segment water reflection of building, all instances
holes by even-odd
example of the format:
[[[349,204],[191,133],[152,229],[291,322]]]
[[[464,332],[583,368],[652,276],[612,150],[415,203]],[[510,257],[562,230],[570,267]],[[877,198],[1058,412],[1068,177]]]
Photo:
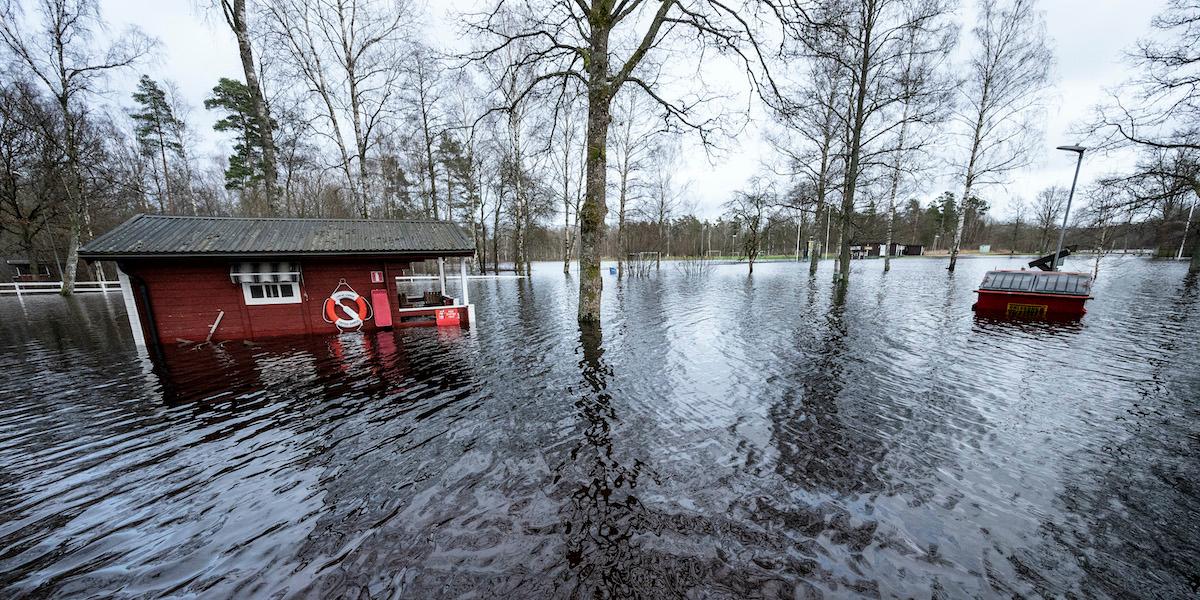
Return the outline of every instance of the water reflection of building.
[[[310,365],[311,371],[279,382],[275,400],[288,403],[285,416],[295,431],[291,444],[304,450],[300,465],[318,470],[312,495],[319,499],[320,509],[301,516],[306,534],[287,547],[286,560],[292,592],[338,598],[349,590],[372,590],[371,595],[392,596],[412,583],[412,573],[402,574],[438,551],[430,536],[437,531],[443,510],[458,516],[469,509],[470,498],[449,498],[443,486],[470,436],[460,419],[475,409],[481,389],[474,375],[467,336],[445,336],[428,329],[368,334],[349,334],[321,339],[301,339],[289,347],[257,349],[254,359],[256,378],[265,385],[269,374],[283,372],[280,367]]]

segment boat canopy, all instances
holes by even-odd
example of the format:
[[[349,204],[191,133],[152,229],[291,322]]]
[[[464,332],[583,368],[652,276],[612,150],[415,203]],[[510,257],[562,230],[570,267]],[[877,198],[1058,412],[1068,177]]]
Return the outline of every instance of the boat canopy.
[[[1075,273],[1024,271],[992,271],[987,273],[980,287],[981,290],[1016,292],[1027,292],[1047,294],[1082,295],[1090,295],[1091,277],[1085,274]]]

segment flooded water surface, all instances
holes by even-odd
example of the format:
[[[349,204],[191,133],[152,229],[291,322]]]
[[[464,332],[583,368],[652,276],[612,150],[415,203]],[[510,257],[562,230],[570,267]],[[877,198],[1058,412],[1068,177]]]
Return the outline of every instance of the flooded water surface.
[[[427,329],[268,341],[195,350],[170,348],[154,363],[134,352],[119,296],[0,298],[0,597],[618,598],[969,597],[1193,597],[1200,587],[1200,283],[1186,280],[1183,265],[1132,259],[1106,260],[1083,321],[1054,325],[977,319],[969,308],[984,270],[1021,264],[999,258],[966,260],[953,276],[938,259],[902,259],[885,275],[880,261],[857,261],[848,300],[832,303],[827,266],[813,279],[795,263],[720,266],[699,278],[672,268],[619,284],[606,274],[603,327],[581,330],[574,320],[576,280],[554,265],[540,265],[530,280],[473,281],[479,325],[471,331]]]

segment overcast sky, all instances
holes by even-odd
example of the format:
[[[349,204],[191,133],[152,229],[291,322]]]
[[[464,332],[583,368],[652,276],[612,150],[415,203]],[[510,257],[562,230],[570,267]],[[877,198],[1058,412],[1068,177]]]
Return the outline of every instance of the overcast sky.
[[[1053,151],[1054,146],[1078,141],[1068,136],[1072,124],[1087,116],[1091,107],[1103,98],[1104,90],[1127,78],[1123,54],[1139,38],[1148,34],[1151,17],[1163,8],[1163,0],[1043,0],[1042,4],[1057,63],[1045,129],[1045,152],[1033,167],[1013,175],[1006,189],[986,189],[981,194],[992,202],[998,217],[1007,214],[1007,197],[1018,196],[1031,199],[1039,189],[1051,185],[1069,186],[1074,164],[1073,154]],[[226,141],[210,131],[215,116],[204,110],[201,103],[221,76],[241,79],[241,68],[234,39],[216,11],[207,10],[208,0],[100,0],[102,14],[114,32],[134,24],[163,43],[157,59],[144,69],[152,78],[174,80],[193,109],[188,121],[204,140],[200,154],[227,153]],[[728,196],[759,170],[767,150],[756,127],[751,127],[718,156],[708,157],[686,145],[687,160],[679,179],[689,181],[690,198],[700,216],[715,216]],[[454,0],[450,2],[432,0],[426,37],[451,43],[456,34],[446,14],[448,7],[487,5],[492,0]],[[1127,155],[1086,157],[1080,177],[1081,188],[1098,175],[1123,168],[1130,159]],[[949,176],[928,183],[922,201],[947,189],[957,190],[961,184]],[[972,11],[969,1],[958,18],[970,20]],[[128,106],[128,92],[111,99]],[[972,42],[965,29],[960,42],[965,48]],[[132,91],[132,80],[125,85],[114,81],[114,87]],[[743,86],[745,81],[739,78],[729,84]]]

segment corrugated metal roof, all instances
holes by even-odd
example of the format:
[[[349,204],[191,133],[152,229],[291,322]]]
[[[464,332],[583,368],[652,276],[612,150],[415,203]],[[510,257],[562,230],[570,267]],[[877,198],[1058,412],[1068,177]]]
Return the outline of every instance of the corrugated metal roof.
[[[86,259],[150,257],[223,256],[356,255],[385,255],[392,254],[446,256],[465,256],[474,253],[474,243],[469,233],[456,224],[433,220],[383,220],[205,217],[138,215],[84,245],[79,254]]]

